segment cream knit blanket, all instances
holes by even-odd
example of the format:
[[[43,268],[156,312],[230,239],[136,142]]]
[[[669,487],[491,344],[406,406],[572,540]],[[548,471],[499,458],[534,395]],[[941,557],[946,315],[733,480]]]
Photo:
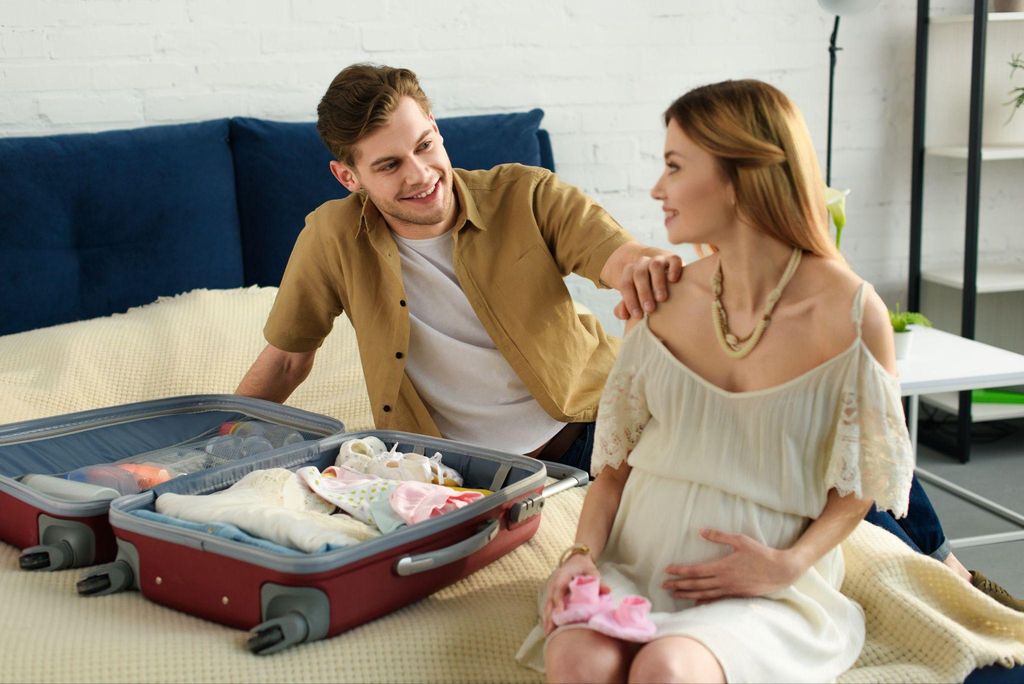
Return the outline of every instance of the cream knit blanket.
[[[72,323],[0,337],[0,424],[100,407],[188,394],[231,393],[266,344],[261,331],[276,294],[276,288],[252,288],[229,290],[197,290],[108,317]],[[349,431],[373,427],[353,329],[342,316],[318,353],[314,370],[286,403],[342,420]]]
[[[38,574],[18,570],[18,550],[0,543],[0,681],[105,682],[282,682],[286,681],[487,682],[539,681],[537,674],[515,664],[514,653],[534,622],[537,591],[573,535],[584,491],[576,490],[558,495],[544,509],[540,530],[531,541],[460,582],[406,608],[337,637],[266,657],[251,656],[243,646],[247,634],[152,604],[134,592],[89,599],[77,597],[73,588],[80,570]],[[242,290],[193,292],[119,315],[0,338],[0,423],[166,396],[231,391],[264,344],[260,332],[275,292],[271,287]],[[1024,618],[973,590],[940,563],[913,553],[888,533],[865,523],[844,544],[848,572],[843,591],[866,608],[868,641],[855,667],[840,682],[912,682],[961,681],[972,669],[995,663],[1024,663]],[[342,318],[318,356],[313,374],[288,403],[343,420],[350,430],[369,426],[370,418],[352,330]]]

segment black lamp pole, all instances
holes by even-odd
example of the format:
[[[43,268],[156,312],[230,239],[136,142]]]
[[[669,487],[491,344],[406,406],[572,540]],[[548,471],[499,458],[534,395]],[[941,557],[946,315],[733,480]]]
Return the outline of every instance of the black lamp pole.
[[[832,147],[833,121],[833,100],[835,69],[837,58],[836,53],[843,48],[836,47],[837,36],[840,20],[840,16],[836,15],[828,49],[830,57],[828,108],[827,137],[826,164],[826,185],[831,187],[831,169]]]

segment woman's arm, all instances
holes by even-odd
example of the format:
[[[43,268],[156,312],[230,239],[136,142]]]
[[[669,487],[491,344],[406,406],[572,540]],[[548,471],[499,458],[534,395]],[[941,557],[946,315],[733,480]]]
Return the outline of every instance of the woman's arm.
[[[731,546],[734,551],[718,561],[693,565],[671,565],[666,568],[668,578],[662,585],[676,597],[700,601],[708,601],[727,597],[764,595],[790,585],[829,551],[838,545],[851,533],[870,507],[871,500],[859,499],[852,495],[841,496],[833,489],[828,492],[827,502],[820,516],[810,524],[794,545],[787,549],[775,549],[764,545],[743,534],[728,534],[716,530],[702,529],[699,534],[710,541]]]
[[[558,608],[563,608],[569,584],[573,577],[580,575],[599,576],[595,561],[607,542],[620,502],[623,489],[631,468],[624,460],[618,468],[605,467],[591,484],[584,500],[575,538],[576,546],[585,545],[590,551],[572,555],[553,572],[548,584],[548,594],[544,609],[543,622],[546,635],[555,628],[551,618],[552,612]]]

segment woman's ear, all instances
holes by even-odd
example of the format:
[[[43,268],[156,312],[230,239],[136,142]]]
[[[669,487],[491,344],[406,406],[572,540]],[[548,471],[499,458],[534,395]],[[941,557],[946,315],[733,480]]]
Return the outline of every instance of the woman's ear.
[[[350,193],[357,193],[361,188],[361,184],[356,174],[354,169],[343,163],[333,159],[329,164],[330,170],[332,174],[340,184],[346,188]]]

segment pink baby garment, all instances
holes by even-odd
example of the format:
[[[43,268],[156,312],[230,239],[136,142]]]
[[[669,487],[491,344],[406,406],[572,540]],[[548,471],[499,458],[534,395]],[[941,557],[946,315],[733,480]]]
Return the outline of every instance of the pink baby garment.
[[[399,484],[373,475],[361,473],[344,466],[332,466],[325,469],[322,474],[314,465],[297,469],[296,474],[313,492],[326,501],[336,506],[361,522],[376,525],[370,506],[377,501],[386,499]]]
[[[610,594],[600,594],[600,579],[591,575],[577,575],[570,582],[568,587],[569,591],[565,607],[554,611],[552,617],[554,624],[559,626],[573,623],[586,622],[599,612],[604,612],[612,610],[612,598]]]
[[[569,624],[585,623],[594,630],[623,640],[643,643],[651,640],[656,632],[656,627],[649,617],[651,605],[646,598],[635,595],[626,595],[617,606],[613,606],[612,594],[600,594],[600,579],[591,575],[577,575],[568,583],[569,595],[564,608],[556,609],[552,614],[552,621],[558,626]]]
[[[651,640],[656,632],[656,627],[649,617],[651,605],[648,599],[634,595],[628,595],[623,598],[617,607],[609,611],[598,613],[589,619],[588,626],[599,632],[627,641],[643,643]]]
[[[400,483],[390,494],[389,501],[396,515],[408,524],[414,524],[456,509],[483,498],[482,493],[471,491],[456,491],[444,486],[412,481]]]

